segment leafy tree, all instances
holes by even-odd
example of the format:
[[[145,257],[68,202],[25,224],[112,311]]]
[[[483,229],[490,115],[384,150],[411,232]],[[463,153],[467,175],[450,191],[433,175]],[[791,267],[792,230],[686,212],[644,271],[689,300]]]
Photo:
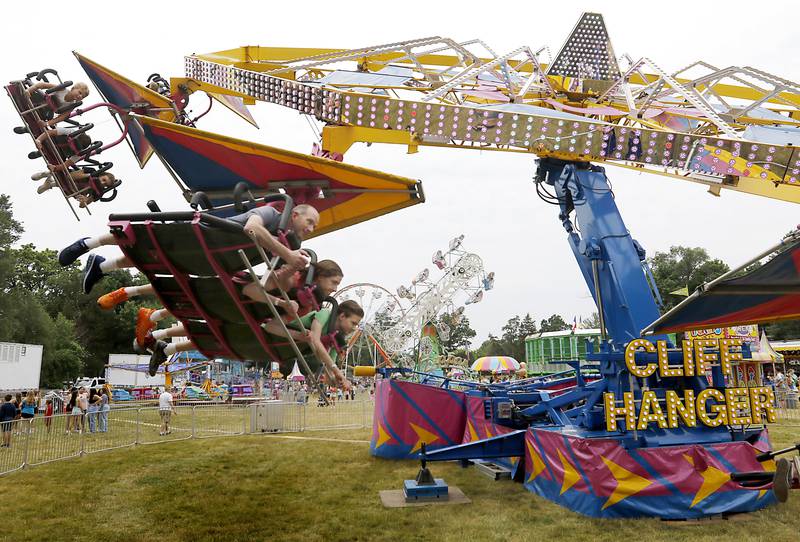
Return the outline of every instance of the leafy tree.
[[[468,318],[463,315],[457,316],[451,313],[444,313],[434,319],[434,324],[440,331],[443,323],[449,330],[449,335],[447,340],[443,340],[440,332],[440,342],[445,352],[452,352],[458,349],[465,350],[471,345],[471,339],[475,337],[477,333],[472,329]]]
[[[13,218],[12,205],[8,196],[0,193],[0,341],[4,337],[9,337],[12,332],[13,321],[10,314],[14,301],[10,295],[11,291],[9,280],[13,277],[14,263],[14,253],[10,246],[18,240],[24,231],[22,225]]]
[[[565,322],[563,318],[560,315],[554,314],[549,317],[549,318],[541,320],[540,327],[540,332],[548,332],[566,330],[571,329],[571,326]]]
[[[729,266],[719,259],[712,259],[704,248],[697,247],[693,248],[680,246],[672,246],[668,252],[657,252],[649,261],[655,280],[664,301],[664,310],[668,310],[680,302],[684,297],[670,294],[671,292],[687,287],[690,293],[701,284],[713,279],[729,270]]]
[[[581,326],[585,329],[600,329],[600,319],[599,314],[596,310],[587,318],[581,319]]]
[[[476,358],[487,356],[509,355],[505,350],[505,346],[499,338],[491,334],[488,337],[480,346],[475,353]]]
[[[47,387],[59,387],[64,380],[72,380],[81,374],[85,352],[81,345],[76,341],[73,323],[62,315],[60,313],[52,323],[50,337],[45,341],[41,375],[41,385]]]
[[[502,345],[505,351],[505,355],[510,356],[519,361],[524,361],[525,357],[525,338],[528,336],[537,332],[536,324],[530,314],[526,314],[524,317],[516,316],[512,317],[501,329],[503,333],[501,337]]]

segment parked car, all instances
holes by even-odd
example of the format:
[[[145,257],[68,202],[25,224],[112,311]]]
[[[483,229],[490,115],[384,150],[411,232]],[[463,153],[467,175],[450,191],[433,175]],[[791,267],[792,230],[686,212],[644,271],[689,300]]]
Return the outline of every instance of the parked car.
[[[73,385],[76,389],[77,388],[83,387],[87,389],[92,389],[99,390],[106,384],[105,378],[99,377],[79,377]]]
[[[133,396],[126,390],[117,388],[113,388],[112,391],[112,400],[116,402],[121,401],[128,401],[133,400]]]

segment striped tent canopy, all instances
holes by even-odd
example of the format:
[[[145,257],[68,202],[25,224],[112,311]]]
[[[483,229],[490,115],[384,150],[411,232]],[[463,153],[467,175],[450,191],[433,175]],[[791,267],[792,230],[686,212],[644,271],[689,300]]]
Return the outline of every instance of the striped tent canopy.
[[[506,356],[488,356],[479,358],[471,366],[471,370],[479,372],[504,373],[510,373],[515,372],[520,368],[520,364],[514,358]]]

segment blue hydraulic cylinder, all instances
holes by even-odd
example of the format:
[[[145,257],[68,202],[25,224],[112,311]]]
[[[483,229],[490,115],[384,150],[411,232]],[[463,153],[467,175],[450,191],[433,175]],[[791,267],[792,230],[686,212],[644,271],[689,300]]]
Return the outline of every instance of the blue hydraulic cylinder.
[[[538,161],[537,180],[546,182],[554,187],[560,208],[559,218],[568,234],[569,242],[590,292],[599,306],[592,264],[596,260],[605,326],[613,345],[617,348],[632,340],[640,337],[640,331],[660,316],[659,310],[642,266],[646,251],[629,234],[616,205],[604,168],[587,163],[544,159]],[[666,339],[660,336],[651,340]]]

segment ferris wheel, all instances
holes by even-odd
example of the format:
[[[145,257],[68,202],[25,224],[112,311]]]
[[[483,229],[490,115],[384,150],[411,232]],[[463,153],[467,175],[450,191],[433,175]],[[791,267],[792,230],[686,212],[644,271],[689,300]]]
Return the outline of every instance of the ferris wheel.
[[[392,355],[386,351],[384,345],[388,342],[386,336],[389,330],[393,328],[396,323],[404,319],[406,310],[400,300],[390,291],[376,284],[368,283],[358,283],[348,286],[335,293],[333,297],[339,302],[350,300],[356,301],[364,310],[364,316],[358,328],[348,342],[345,365],[372,365],[380,367],[391,363]]]
[[[418,273],[408,286],[402,285],[396,289],[397,295],[378,285],[367,283],[354,284],[339,291],[334,297],[340,301],[351,299],[358,302],[366,312],[358,331],[352,336],[346,363],[361,364],[368,362],[378,366],[386,364],[399,364],[430,368],[433,358],[442,353],[438,345],[438,340],[447,341],[451,330],[446,323],[440,321],[436,327],[436,340],[429,334],[422,333],[424,327],[433,322],[438,314],[446,312],[452,316],[451,321],[456,323],[464,313],[465,306],[480,302],[485,292],[492,289],[494,284],[494,273],[485,273],[482,260],[478,255],[466,251],[462,246],[464,235],[452,238],[446,251],[435,251],[431,260],[435,267],[433,274],[427,267]]]

